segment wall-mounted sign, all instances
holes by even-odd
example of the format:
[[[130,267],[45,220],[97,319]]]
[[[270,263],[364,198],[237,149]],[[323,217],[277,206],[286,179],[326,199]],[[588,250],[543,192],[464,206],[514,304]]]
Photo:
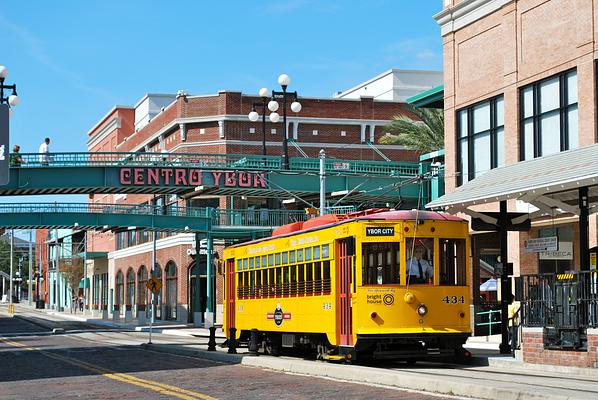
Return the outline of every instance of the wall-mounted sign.
[[[573,242],[558,242],[558,250],[554,250],[546,251],[539,252],[539,260],[573,260]]]
[[[366,227],[366,236],[394,236],[394,227]]]
[[[558,237],[554,236],[550,237],[546,237],[531,239],[524,241],[524,252],[527,253],[538,252],[553,251],[557,251],[559,243],[558,241]]]

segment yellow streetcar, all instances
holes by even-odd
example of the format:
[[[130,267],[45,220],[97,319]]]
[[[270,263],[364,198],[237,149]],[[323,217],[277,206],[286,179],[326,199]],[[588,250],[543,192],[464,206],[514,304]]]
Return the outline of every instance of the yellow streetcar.
[[[442,213],[426,211],[392,211],[378,209],[345,215],[331,214],[277,228],[271,237],[231,246],[225,249],[223,257],[225,278],[225,319],[223,328],[230,337],[231,328],[236,328],[236,340],[249,340],[251,330],[257,330],[261,349],[276,355],[285,348],[304,348],[316,352],[319,359],[393,358],[411,361],[434,355],[466,355],[462,347],[470,333],[469,244],[467,221]]]

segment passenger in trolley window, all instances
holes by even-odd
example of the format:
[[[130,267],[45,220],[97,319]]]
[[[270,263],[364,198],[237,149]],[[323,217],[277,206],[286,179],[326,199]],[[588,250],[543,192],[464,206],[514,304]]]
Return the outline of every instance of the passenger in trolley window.
[[[430,282],[433,278],[433,268],[425,258],[424,260],[425,250],[424,246],[420,245],[416,245],[413,251],[413,255],[407,263],[407,272],[408,278],[411,283],[426,283]]]

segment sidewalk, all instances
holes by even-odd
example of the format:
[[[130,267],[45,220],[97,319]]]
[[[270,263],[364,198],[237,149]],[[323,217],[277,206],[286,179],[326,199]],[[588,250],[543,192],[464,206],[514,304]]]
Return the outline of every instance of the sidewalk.
[[[95,318],[80,312],[78,313],[70,313],[69,311],[59,312],[55,310],[47,309],[37,309],[33,306],[31,307],[25,303],[16,304],[18,316],[18,309],[27,310],[28,312],[48,315],[64,321],[76,321],[118,329],[141,332],[149,332],[149,324],[145,325],[138,325],[134,319],[132,323],[119,322],[115,322],[110,319]],[[152,328],[152,332],[176,336],[199,337],[209,337],[209,329],[199,327],[195,327],[191,324],[180,324],[170,321],[157,321]],[[216,328],[216,338],[224,339],[225,337],[220,326]]]

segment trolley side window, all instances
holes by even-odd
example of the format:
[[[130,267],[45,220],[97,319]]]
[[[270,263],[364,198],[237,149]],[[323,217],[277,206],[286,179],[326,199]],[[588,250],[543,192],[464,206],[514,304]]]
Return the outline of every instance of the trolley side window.
[[[376,243],[363,243],[362,250],[362,280],[364,285],[400,284],[400,248],[399,243],[393,242],[378,242]]]
[[[440,285],[457,286],[462,286],[466,285],[466,246],[465,239],[440,239]]]

